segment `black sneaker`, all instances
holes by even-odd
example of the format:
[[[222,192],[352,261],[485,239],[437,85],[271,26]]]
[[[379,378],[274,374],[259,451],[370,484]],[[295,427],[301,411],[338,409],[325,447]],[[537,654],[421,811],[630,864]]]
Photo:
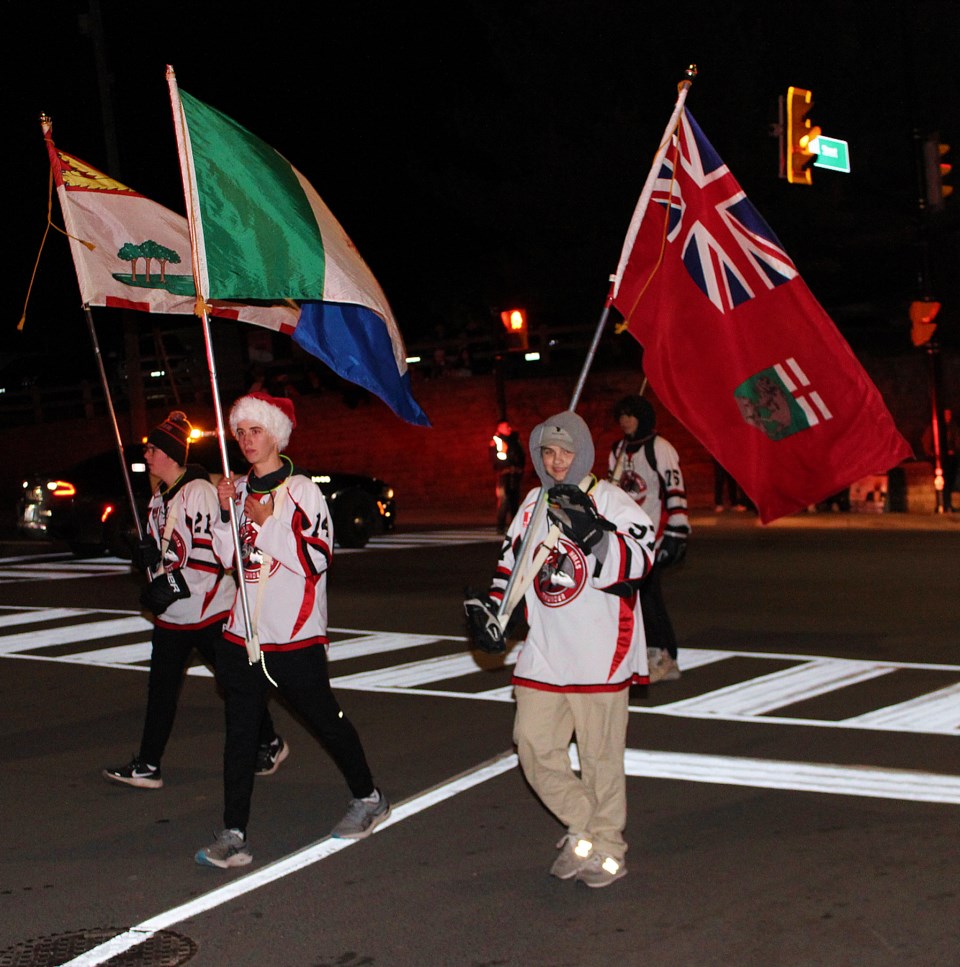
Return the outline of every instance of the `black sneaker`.
[[[289,745],[277,734],[271,743],[258,748],[256,764],[255,775],[260,776],[272,775],[289,754]]]
[[[114,768],[101,770],[103,777],[108,780],[140,788],[160,789],[163,785],[160,768],[144,763],[136,755],[128,764]]]

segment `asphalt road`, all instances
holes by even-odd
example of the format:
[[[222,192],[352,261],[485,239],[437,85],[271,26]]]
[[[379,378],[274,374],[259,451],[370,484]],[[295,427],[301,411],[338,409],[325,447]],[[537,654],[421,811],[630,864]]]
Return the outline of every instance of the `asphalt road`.
[[[512,757],[509,670],[467,652],[459,610],[464,585],[485,583],[498,552],[492,532],[401,533],[361,552],[337,554],[331,580],[332,671],[341,702],[361,733],[378,782],[395,803],[394,818],[368,840],[340,849],[324,836],[344,810],[348,791],[326,755],[279,704],[273,710],[292,755],[274,776],[257,781],[250,831],[253,866],[229,873],[195,866],[192,855],[220,825],[222,710],[209,674],[188,675],[159,792],[110,786],[98,773],[136,750],[142,721],[149,628],[137,613],[138,578],[106,559],[82,563],[50,555],[51,546],[0,545],[0,808],[0,964],[174,964],[306,967],[379,965],[730,965],[950,965],[960,964],[960,900],[957,841],[960,830],[960,657],[956,619],[960,530],[833,526],[758,527],[744,521],[700,526],[686,563],[664,582],[682,647],[680,681],[634,690],[628,741],[628,877],[602,891],[547,876],[561,829],[529,792]]]

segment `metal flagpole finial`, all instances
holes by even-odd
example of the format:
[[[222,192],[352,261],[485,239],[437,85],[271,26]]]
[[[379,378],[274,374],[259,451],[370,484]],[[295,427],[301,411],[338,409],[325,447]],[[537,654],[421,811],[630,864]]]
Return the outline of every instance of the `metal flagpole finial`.
[[[689,90],[692,86],[693,82],[697,76],[698,72],[698,68],[694,63],[687,66],[684,72],[684,79],[678,83],[678,90],[680,91]]]

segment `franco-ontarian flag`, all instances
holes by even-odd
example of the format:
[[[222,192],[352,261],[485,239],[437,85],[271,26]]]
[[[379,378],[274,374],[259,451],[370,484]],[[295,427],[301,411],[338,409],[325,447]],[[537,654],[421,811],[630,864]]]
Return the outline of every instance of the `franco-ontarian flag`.
[[[147,312],[194,315],[196,303],[194,280],[190,262],[190,244],[186,219],[149,199],[74,156],[58,149],[53,142],[51,121],[43,119],[42,126],[50,163],[84,305],[128,309]],[[297,324],[297,309],[284,305],[264,307],[216,302],[211,304],[212,314],[291,333]]]
[[[211,300],[292,300],[299,303],[300,318],[293,334],[293,340],[340,375],[374,393],[410,424],[429,426],[429,420],[412,395],[404,343],[386,297],[358,251],[310,183],[274,149],[228,117],[179,89],[171,68],[167,70],[179,150],[194,238],[194,267],[202,293]]]
[[[698,127],[686,110],[653,178],[652,193],[634,240],[628,236],[609,298],[644,349],[643,368],[658,398],[742,485],[766,523],[835,494],[867,474],[885,472],[912,454],[877,390],[830,319],[804,283],[781,244]]]

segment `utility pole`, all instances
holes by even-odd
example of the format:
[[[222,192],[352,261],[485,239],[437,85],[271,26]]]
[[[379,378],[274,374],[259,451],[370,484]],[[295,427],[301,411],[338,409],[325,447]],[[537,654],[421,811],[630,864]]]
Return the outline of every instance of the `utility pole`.
[[[934,301],[932,275],[930,263],[930,233],[929,174],[926,162],[927,148],[919,131],[914,127],[913,136],[917,175],[918,236],[918,263],[917,282],[919,303],[913,303],[911,314],[917,305],[940,306]],[[934,483],[937,515],[945,511],[941,429],[944,425],[942,411],[942,365],[939,342],[935,333],[936,326],[929,324],[936,313],[935,308],[927,321],[926,338],[924,343],[928,362],[931,430],[934,462]],[[913,320],[916,331],[918,320]]]

